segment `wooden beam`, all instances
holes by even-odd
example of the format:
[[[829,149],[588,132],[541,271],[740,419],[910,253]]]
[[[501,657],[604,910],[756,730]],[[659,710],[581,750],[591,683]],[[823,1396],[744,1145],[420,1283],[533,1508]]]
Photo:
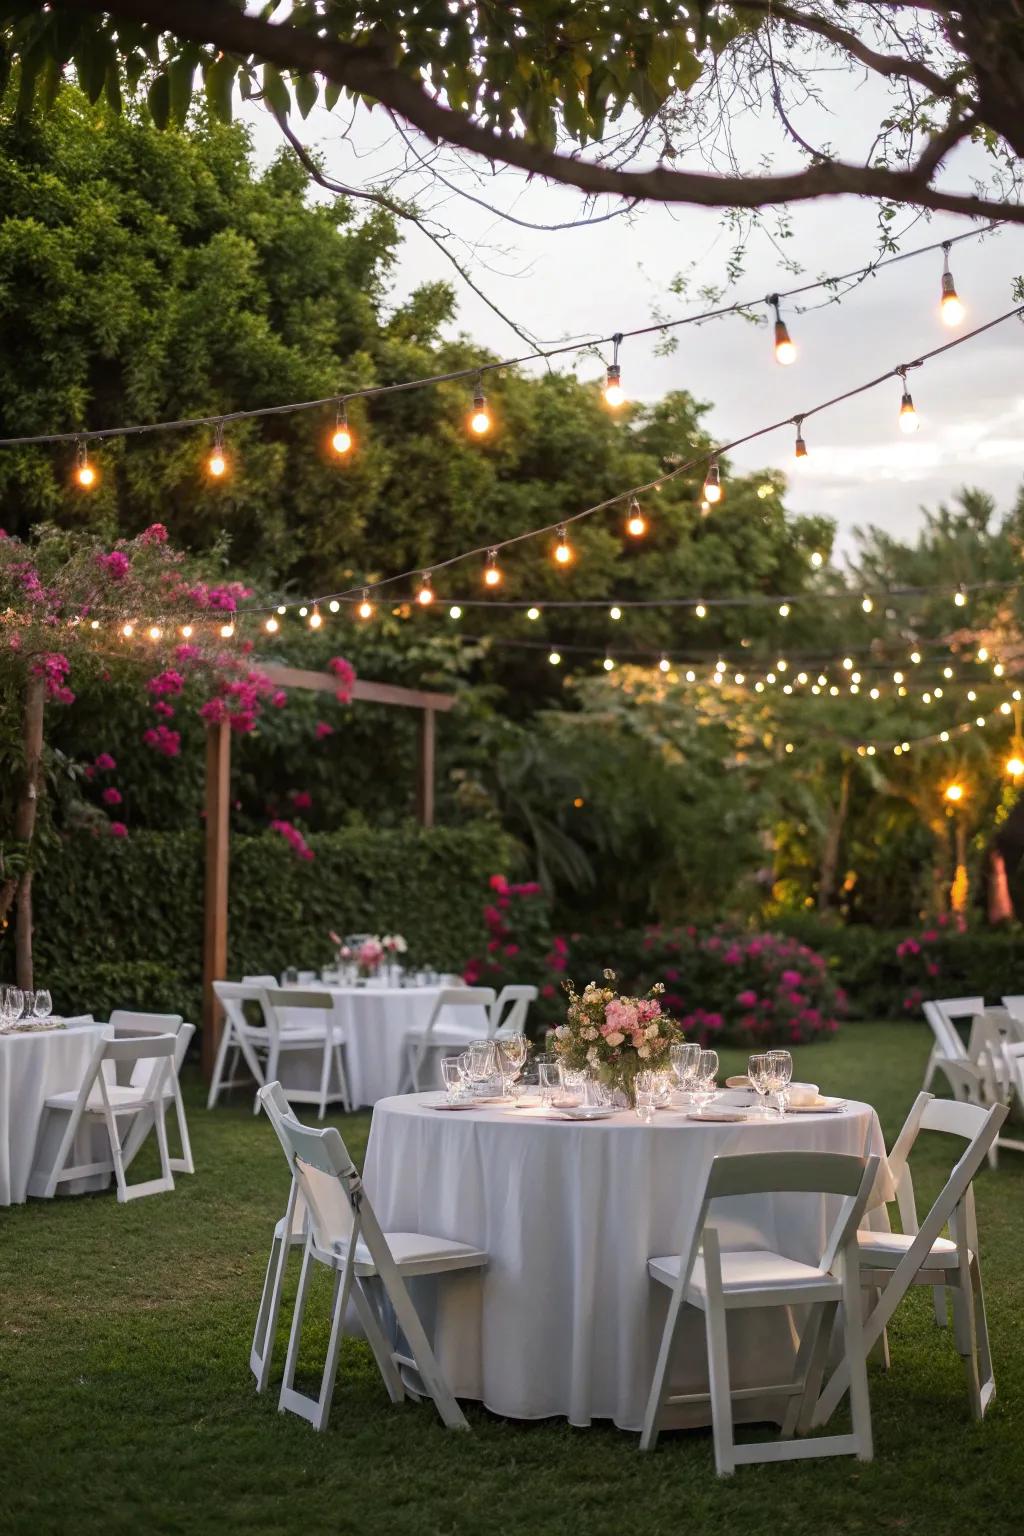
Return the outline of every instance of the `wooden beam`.
[[[228,723],[220,722],[207,726],[206,789],[204,950],[203,1025],[201,1044],[202,1069],[207,1082],[212,1075],[223,1021],[220,1006],[213,992],[213,982],[227,977],[229,838],[231,739]]]
[[[431,827],[434,823],[435,757],[435,711],[429,708],[424,710],[420,718],[417,788],[417,816],[422,826]]]
[[[454,695],[411,689],[399,686],[357,679],[353,686],[352,696],[354,700],[414,708],[435,712],[448,712],[454,707],[456,700]],[[270,662],[259,669],[275,684],[284,688],[292,687],[315,691],[338,692],[339,681],[331,674]]]

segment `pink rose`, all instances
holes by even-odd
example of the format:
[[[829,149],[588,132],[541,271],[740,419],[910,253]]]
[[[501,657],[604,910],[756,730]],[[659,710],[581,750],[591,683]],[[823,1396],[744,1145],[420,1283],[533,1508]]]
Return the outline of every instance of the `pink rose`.
[[[100,771],[114,771],[117,765],[115,759],[108,753],[102,751],[94,760],[94,767]]]
[[[758,1001],[756,992],[750,989],[746,989],[737,996],[737,1003],[742,1007],[748,1009],[755,1007]]]
[[[101,797],[103,803],[109,806],[115,806],[122,804],[122,796],[119,790],[112,786],[103,790]]]
[[[334,730],[332,726],[323,721],[318,721],[315,728],[315,735],[318,740],[326,739],[334,734]]]
[[[109,823],[109,835],[118,839],[122,839],[128,837],[128,829],[124,823],[115,821]]]

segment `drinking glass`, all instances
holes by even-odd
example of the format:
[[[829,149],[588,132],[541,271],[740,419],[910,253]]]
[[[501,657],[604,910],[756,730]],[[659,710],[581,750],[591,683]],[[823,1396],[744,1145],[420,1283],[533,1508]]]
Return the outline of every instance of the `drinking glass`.
[[[749,1057],[747,1070],[751,1085],[754,1089],[758,1096],[758,1109],[762,1118],[767,1115],[767,1101],[766,1097],[769,1091],[768,1080],[768,1061],[766,1053],[756,1053]]]
[[[496,1069],[494,1041],[488,1040],[477,1040],[470,1043],[467,1054],[469,1058],[469,1076],[474,1089],[478,1090],[486,1083],[495,1076]]]
[[[528,1041],[521,1032],[500,1038],[495,1042],[498,1067],[501,1074],[503,1095],[514,1093],[516,1081],[525,1063],[528,1052]]]
[[[786,1109],[786,1090],[792,1078],[793,1064],[791,1053],[786,1050],[772,1050],[767,1053],[767,1076],[770,1092],[776,1094],[780,1118],[784,1116]]]
[[[698,1113],[702,1114],[704,1110],[716,1095],[716,1080],[719,1067],[718,1053],[713,1050],[702,1050],[694,1074],[694,1085],[692,1097],[698,1108]]]
[[[634,1081],[635,1103],[635,1114],[642,1124],[650,1125],[654,1120],[658,1095],[656,1078],[657,1074],[649,1070],[643,1070],[637,1073]]]
[[[606,1085],[588,1074],[583,1084],[581,1102],[584,1107],[591,1108],[607,1108],[610,1103],[610,1094]]]
[[[37,1018],[44,1020],[52,1014],[52,998],[48,990],[42,988],[35,993],[35,1014]]]
[[[13,1025],[21,1017],[24,1004],[24,993],[15,986],[8,986],[5,992],[10,1019]]]
[[[23,993],[24,1001],[24,1016],[27,1022],[35,1019],[36,995],[34,990],[28,989]]]
[[[541,1092],[541,1102],[543,1107],[549,1108],[553,1105],[555,1094],[560,1086],[560,1064],[556,1062],[541,1062],[538,1069]]]
[[[465,1097],[465,1084],[461,1066],[461,1056],[442,1058],[441,1064],[442,1076],[447,1092],[447,1099],[449,1103],[454,1103],[459,1099]]]
[[[702,1050],[697,1042],[685,1042],[673,1045],[670,1049],[670,1063],[680,1091],[686,1093],[692,1088],[694,1074]]]

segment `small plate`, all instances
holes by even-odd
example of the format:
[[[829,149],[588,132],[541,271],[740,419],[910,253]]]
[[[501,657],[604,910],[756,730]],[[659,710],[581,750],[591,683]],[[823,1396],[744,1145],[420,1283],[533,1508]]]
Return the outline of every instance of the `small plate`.
[[[708,1123],[747,1123],[750,1118],[746,1112],[738,1111],[716,1110],[712,1109],[702,1114],[692,1111],[686,1114],[686,1119]]]
[[[728,1077],[725,1081],[725,1087],[731,1089],[744,1089],[751,1090],[753,1085],[748,1075],[735,1075]]]
[[[553,1105],[557,1118],[575,1121],[587,1121],[607,1119],[619,1112],[611,1107],[566,1106],[561,1108]]]
[[[837,1113],[847,1108],[847,1101],[823,1096],[816,1103],[808,1105],[788,1106],[786,1112],[787,1116],[792,1114]]]
[[[478,1102],[458,1102],[450,1103],[446,1101],[434,1102],[430,1107],[440,1111],[460,1111],[477,1109]]]

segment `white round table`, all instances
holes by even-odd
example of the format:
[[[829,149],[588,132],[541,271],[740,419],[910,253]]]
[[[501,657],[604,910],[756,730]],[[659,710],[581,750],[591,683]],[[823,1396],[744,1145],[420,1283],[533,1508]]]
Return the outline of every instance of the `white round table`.
[[[660,1112],[648,1127],[627,1111],[594,1123],[569,1122],[500,1106],[453,1112],[436,1110],[437,1093],[388,1098],[376,1104],[365,1164],[364,1181],[383,1229],[412,1230],[470,1243],[489,1253],[487,1269],[415,1283],[414,1297],[455,1395],[478,1400],[494,1412],[520,1420],[559,1415],[582,1427],[599,1417],[631,1431],[640,1428],[665,1314],[666,1290],[648,1277],[648,1258],[679,1253],[689,1244],[711,1159],[718,1154],[802,1149],[881,1154],[884,1162],[872,1202],[871,1224],[888,1226],[883,1202],[893,1196],[880,1126],[872,1107],[852,1101],[843,1112],[731,1123],[695,1122],[676,1112]],[[788,1194],[717,1201],[711,1210],[725,1247],[769,1248],[805,1262],[817,1262],[839,1203],[829,1196]],[[791,1375],[795,1346],[782,1309],[737,1313],[729,1319],[731,1357],[736,1388],[783,1381]],[[692,1310],[681,1328],[672,1391],[707,1392],[703,1315]],[[751,1420],[782,1416],[753,1399],[736,1407]],[[679,1410],[678,1423],[708,1422],[708,1408]]]
[[[96,1047],[98,1035],[105,1025],[86,1022],[46,1031],[0,1033],[0,1206],[24,1203],[35,1154],[38,1132],[47,1096],[79,1088]],[[109,1182],[109,1174],[62,1185],[62,1193],[75,1193],[103,1187]],[[83,1148],[76,1161],[90,1161],[92,1156]],[[91,1138],[95,1133],[85,1127],[81,1134]]]

